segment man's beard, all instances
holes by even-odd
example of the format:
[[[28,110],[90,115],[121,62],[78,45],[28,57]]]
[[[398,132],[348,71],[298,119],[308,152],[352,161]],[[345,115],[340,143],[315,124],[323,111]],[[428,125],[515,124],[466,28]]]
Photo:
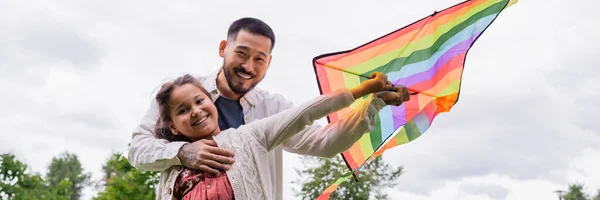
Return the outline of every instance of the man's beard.
[[[234,67],[232,72],[226,67],[224,62],[222,67],[226,80],[226,81],[230,89],[237,95],[244,96],[248,92],[254,88],[260,81],[260,80],[253,83],[248,89],[244,89],[242,84],[235,86],[234,84],[231,76],[235,76],[233,73],[240,72],[246,73],[247,74],[251,74],[247,72],[241,67]]]

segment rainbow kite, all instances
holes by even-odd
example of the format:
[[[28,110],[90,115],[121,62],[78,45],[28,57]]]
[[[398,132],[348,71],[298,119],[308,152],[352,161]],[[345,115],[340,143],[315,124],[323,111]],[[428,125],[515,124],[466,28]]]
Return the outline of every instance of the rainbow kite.
[[[323,192],[319,199],[328,199],[330,193],[334,191],[340,183],[352,176],[356,176],[361,167],[367,162],[379,156],[387,149],[413,141],[424,133],[430,126],[433,120],[439,113],[448,112],[457,103],[466,54],[476,40],[505,8],[517,2],[516,0],[468,0],[430,15],[405,27],[351,50],[321,55],[314,58],[313,63],[321,94],[326,94],[339,89],[353,87],[368,79],[374,71],[384,72],[394,85],[405,85],[413,94],[410,100],[399,106],[386,106],[376,117],[377,128],[365,135],[348,150],[341,154],[351,170]],[[327,117],[330,123],[360,103],[361,99],[348,108],[332,114]]]

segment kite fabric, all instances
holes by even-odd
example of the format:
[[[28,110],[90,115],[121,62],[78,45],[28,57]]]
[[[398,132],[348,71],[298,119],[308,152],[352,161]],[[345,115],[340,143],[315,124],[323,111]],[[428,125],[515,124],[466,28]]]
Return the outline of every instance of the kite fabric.
[[[413,94],[410,100],[399,106],[386,106],[375,116],[376,128],[362,137],[347,150],[341,154],[350,170],[323,192],[319,199],[328,199],[331,192],[335,191],[338,185],[350,177],[355,176],[365,163],[379,156],[385,151],[396,146],[410,142],[421,136],[430,127],[433,120],[439,113],[448,112],[456,103],[458,99],[464,65],[467,53],[477,39],[505,8],[517,2],[516,0],[468,0],[432,14],[409,25],[356,48],[351,50],[320,55],[313,59],[314,68],[321,94],[327,94],[343,88],[351,88],[368,79],[373,72],[384,72],[393,85],[405,85]],[[329,122],[335,121],[365,99],[358,100],[348,108],[329,115],[327,118]]]

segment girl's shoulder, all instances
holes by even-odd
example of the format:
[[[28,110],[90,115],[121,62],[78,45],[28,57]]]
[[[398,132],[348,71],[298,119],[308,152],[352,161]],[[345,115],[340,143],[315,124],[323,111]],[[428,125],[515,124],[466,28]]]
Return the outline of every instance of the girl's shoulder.
[[[257,142],[257,138],[252,134],[250,129],[251,127],[247,125],[241,125],[240,127],[236,128],[230,128],[222,131],[217,135],[213,137],[218,146],[240,146],[241,144],[248,143],[252,143]]]

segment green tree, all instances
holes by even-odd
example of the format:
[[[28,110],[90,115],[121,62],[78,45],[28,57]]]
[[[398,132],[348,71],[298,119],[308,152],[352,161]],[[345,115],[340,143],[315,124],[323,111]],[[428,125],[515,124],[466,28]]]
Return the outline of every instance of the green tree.
[[[0,155],[0,196],[2,199],[15,200],[35,199],[50,200],[69,200],[72,193],[71,184],[70,180],[62,180],[54,186],[50,186],[48,182],[42,178],[42,176],[36,173],[31,174],[27,172],[28,166],[20,161],[13,155],[9,153]]]
[[[563,194],[563,199],[566,200],[589,200],[588,195],[583,192],[583,184],[569,184],[569,188],[568,192],[564,195]]]
[[[384,188],[394,187],[397,183],[397,179],[402,173],[402,167],[393,167],[383,161],[380,156],[367,164],[362,168],[358,175],[359,182],[353,181],[346,181],[340,184],[336,191],[330,195],[330,199],[346,199],[350,200],[355,199],[388,199],[387,195],[381,190]],[[294,192],[303,199],[316,199],[323,191],[349,170],[340,156],[330,159],[315,157],[304,156],[302,160],[307,169],[300,170],[295,169],[300,178],[292,183],[302,185],[299,191],[294,188]]]
[[[103,167],[104,175],[104,190],[98,193],[94,200],[108,200],[129,199],[134,200],[141,199],[155,199],[155,189],[159,181],[159,172],[142,171],[130,165],[127,159],[120,153],[114,153]]]
[[[89,181],[92,173],[85,172],[77,156],[72,153],[64,152],[59,155],[53,158],[48,168],[47,179],[49,182],[51,187],[55,187],[59,185],[63,180],[68,180],[72,183],[71,185],[72,189],[71,200],[79,200],[81,195],[82,189],[90,184]]]

